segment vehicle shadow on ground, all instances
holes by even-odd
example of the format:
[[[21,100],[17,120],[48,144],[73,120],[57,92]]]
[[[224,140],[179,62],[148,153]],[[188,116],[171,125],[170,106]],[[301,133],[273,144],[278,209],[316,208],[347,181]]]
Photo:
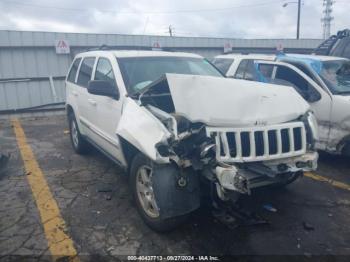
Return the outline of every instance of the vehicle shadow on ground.
[[[80,226],[73,230],[74,239],[83,246],[92,233],[93,238],[107,239],[98,251],[92,249],[98,242],[90,241],[85,245],[89,252],[95,252],[100,253],[103,249],[108,250],[109,246],[116,241],[113,246],[118,248],[114,252],[125,246],[127,250],[137,248],[136,254],[190,254],[197,255],[210,254],[214,255],[241,254],[245,255],[254,254],[303,254],[297,239],[310,238],[309,243],[316,243],[325,232],[320,226],[326,221],[313,221],[312,214],[324,215],[325,209],[320,198],[307,193],[323,188],[321,183],[315,182],[308,178],[303,178],[284,188],[267,187],[252,191],[252,195],[242,195],[236,204],[245,212],[267,220],[269,224],[248,226],[240,224],[228,226],[213,216],[211,208],[205,204],[199,209],[192,213],[186,223],[173,231],[165,233],[158,233],[153,231],[145,225],[137,212],[136,207],[132,200],[131,192],[128,186],[128,177],[125,172],[97,150],[92,148],[84,158],[93,166],[93,172],[108,170],[105,175],[101,175],[97,183],[89,183],[89,201],[76,205],[70,210],[71,214],[67,216],[72,224],[90,225],[91,229],[83,234]],[[321,165],[325,161],[338,161],[344,168],[347,164],[346,159],[326,155],[321,157]],[[82,214],[87,214],[83,217],[93,216],[94,220],[75,220],[77,214],[80,218]],[[322,247],[315,244],[309,248],[322,254]],[[315,227],[315,231],[308,229],[303,226],[304,221]],[[107,178],[108,183],[104,185],[103,180]],[[105,251],[109,254],[113,254],[113,251]],[[106,189],[111,192],[102,192]],[[328,219],[327,214],[324,219]],[[114,239],[111,243],[110,239]]]
[[[317,173],[328,178],[329,178],[345,183],[350,184],[350,175],[349,171],[350,165],[350,157],[348,156],[338,155],[334,155],[324,152],[319,152],[319,159],[318,163],[319,169],[315,172]]]
[[[201,208],[192,213],[186,223],[173,231],[164,233],[157,233],[152,231],[142,222],[140,217],[139,217],[128,222],[134,222],[137,229],[143,232],[146,231],[148,235],[157,235],[164,239],[170,240],[187,238],[191,240],[193,243],[191,252],[202,254],[204,249],[212,250],[216,252],[220,250],[225,254],[232,251],[222,249],[227,247],[227,243],[224,244],[229,237],[232,241],[236,241],[231,237],[234,235],[241,241],[245,234],[241,233],[252,228],[259,228],[262,230],[268,230],[269,225],[249,226],[244,226],[237,221],[237,225],[226,225],[213,216],[211,207],[207,200],[203,199]],[[258,190],[254,190],[251,196],[241,196],[237,203],[242,210],[248,214],[256,215],[265,219],[263,213],[268,211],[264,210],[262,206],[267,203],[269,203],[279,195],[285,193],[286,189],[277,189],[263,188]],[[130,205],[134,210],[133,214],[138,215],[136,211],[136,207],[132,200],[131,192],[128,186],[128,175],[117,167],[119,172],[118,176],[119,188],[121,185],[128,188],[123,189],[124,194],[123,200],[118,196],[118,192],[112,192],[111,198],[115,201],[123,201],[125,202],[117,205],[121,206]],[[96,159],[98,161],[109,161],[97,150],[92,148],[87,157]],[[224,242],[220,243],[219,239],[227,239]],[[194,243],[192,239],[197,239]],[[101,190],[96,188],[95,191]]]
[[[323,164],[334,165],[335,165],[340,168],[345,167],[349,167],[350,165],[350,158],[349,156],[337,155],[333,155],[326,152],[320,151],[319,152],[319,162]]]

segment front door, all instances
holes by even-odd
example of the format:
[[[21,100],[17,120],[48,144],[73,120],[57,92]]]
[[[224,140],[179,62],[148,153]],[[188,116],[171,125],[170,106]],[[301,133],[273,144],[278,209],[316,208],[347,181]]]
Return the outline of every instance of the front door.
[[[92,123],[91,128],[93,132],[93,140],[103,151],[115,159],[120,161],[122,159],[122,153],[119,139],[116,134],[116,130],[121,116],[122,101],[121,98],[117,99],[111,97],[88,94],[88,101],[89,105],[88,116],[88,121]],[[92,80],[101,80],[108,81],[117,89],[115,74],[111,61],[108,57],[98,57],[93,75]]]

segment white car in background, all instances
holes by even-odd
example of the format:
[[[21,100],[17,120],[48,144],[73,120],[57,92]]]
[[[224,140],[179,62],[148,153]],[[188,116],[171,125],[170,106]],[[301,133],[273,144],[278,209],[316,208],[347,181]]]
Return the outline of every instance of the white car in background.
[[[172,52],[138,51],[91,51],[79,54],[75,57],[66,80],[66,105],[72,145],[76,153],[84,153],[88,148],[89,142],[111,159],[123,167],[129,175],[130,184],[139,213],[147,224],[155,230],[162,231],[168,230],[183,222],[186,215],[199,207],[201,195],[208,195],[217,208],[226,206],[235,201],[240,194],[250,194],[252,189],[268,185],[286,185],[296,180],[305,171],[316,170],[318,155],[313,148],[317,137],[317,125],[315,117],[309,110],[309,105],[291,88],[280,89],[276,85],[228,79],[206,60],[198,55]]]
[[[334,154],[342,154],[350,156],[350,60],[343,58],[327,56],[287,54],[275,55],[247,54],[229,54],[217,56],[212,63],[224,74],[228,77],[232,78],[271,83],[282,85],[281,88],[285,86],[293,86],[299,93],[310,105],[317,118],[319,126],[319,140],[317,144],[317,148]]]

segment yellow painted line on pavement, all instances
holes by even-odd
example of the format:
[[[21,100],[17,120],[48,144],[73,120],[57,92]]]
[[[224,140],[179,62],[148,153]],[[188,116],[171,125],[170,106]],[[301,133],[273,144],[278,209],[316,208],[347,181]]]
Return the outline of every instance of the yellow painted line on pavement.
[[[345,183],[341,182],[325,177],[318,175],[314,173],[309,172],[305,172],[304,175],[305,176],[314,180],[320,181],[322,182],[326,182],[330,184],[335,187],[346,190],[349,190],[350,192],[350,185],[349,185]]]
[[[60,213],[58,205],[53,196],[50,190],[44,175],[28,143],[23,129],[18,119],[12,119],[12,123],[21,155],[24,163],[27,179],[31,188],[34,199],[39,212],[50,251],[54,260],[64,257],[69,257],[69,261],[79,261],[73,241],[66,232],[66,225]]]

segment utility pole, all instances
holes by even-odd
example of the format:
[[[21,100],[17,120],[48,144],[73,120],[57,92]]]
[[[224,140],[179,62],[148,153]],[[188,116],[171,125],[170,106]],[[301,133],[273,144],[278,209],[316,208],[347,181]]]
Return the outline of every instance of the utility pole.
[[[297,0],[299,1],[292,1],[286,2],[281,6],[285,8],[286,7],[290,4],[296,4],[298,5],[297,22],[297,26],[296,39],[299,39],[300,35],[300,24],[301,8],[301,0]]]
[[[173,35],[173,29],[171,25],[169,25],[168,30],[170,37],[174,36]]]
[[[298,10],[297,25],[297,34],[296,39],[299,39],[300,35],[300,21],[301,5],[301,0],[298,0]]]
[[[333,12],[332,7],[334,3],[334,1],[332,0],[323,0],[323,5],[325,8],[323,12],[324,14],[323,18],[321,20],[323,24],[323,39],[326,39],[330,37],[331,27],[331,21],[335,18],[331,16],[332,10]]]

